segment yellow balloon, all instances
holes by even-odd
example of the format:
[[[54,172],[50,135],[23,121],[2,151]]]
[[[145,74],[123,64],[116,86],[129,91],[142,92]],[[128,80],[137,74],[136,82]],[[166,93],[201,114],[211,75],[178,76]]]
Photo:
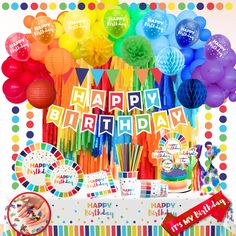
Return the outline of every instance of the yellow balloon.
[[[77,60],[77,59],[81,58],[81,51],[80,46],[79,44],[76,48],[71,54],[73,58],[73,59]]]
[[[55,34],[54,38],[59,38],[64,32],[63,26],[62,26],[60,22],[54,21],[55,29],[56,27]]]
[[[70,36],[65,33],[59,38],[59,39],[58,43],[60,48],[63,48],[70,52],[73,52],[76,48],[78,44],[77,41],[76,41],[70,37]]]
[[[103,36],[107,37],[108,35],[108,34],[104,26],[104,23],[100,21],[98,21],[94,23],[91,28],[92,34],[95,36]]]
[[[64,19],[64,21],[63,26],[66,33],[72,38],[77,41],[80,41],[84,39],[88,36],[90,29],[90,20],[88,16],[85,12],[79,10],[75,10],[67,13]]]
[[[66,15],[68,12],[69,11],[65,11],[61,13],[60,13],[57,18],[57,19],[63,26],[64,20],[64,19]]]

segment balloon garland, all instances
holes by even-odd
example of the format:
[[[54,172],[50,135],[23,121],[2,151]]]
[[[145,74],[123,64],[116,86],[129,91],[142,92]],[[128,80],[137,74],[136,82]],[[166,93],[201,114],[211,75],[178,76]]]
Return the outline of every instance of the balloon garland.
[[[26,33],[14,33],[6,39],[6,49],[10,56],[2,63],[2,72],[8,78],[4,83],[2,89],[8,101],[17,104],[28,100],[35,107],[43,109],[43,140],[58,146],[67,157],[74,160],[82,166],[85,173],[100,170],[109,166],[113,168],[114,175],[117,161],[114,148],[116,144],[132,142],[143,146],[139,177],[144,178],[153,178],[155,174],[155,169],[148,160],[155,149],[154,140],[158,141],[161,133],[153,134],[143,133],[133,137],[126,135],[112,137],[106,134],[99,136],[88,132],[80,133],[80,123],[77,132],[67,129],[58,128],[52,124],[46,124],[47,109],[52,103],[70,109],[69,102],[72,86],[78,86],[78,79],[75,68],[82,68],[109,69],[103,75],[99,84],[94,84],[92,75],[88,74],[80,87],[100,89],[107,91],[132,91],[159,88],[161,97],[162,109],[166,110],[182,104],[185,108],[185,112],[190,123],[187,127],[177,127],[176,131],[184,134],[190,145],[196,144],[193,133],[197,133],[197,123],[196,119],[197,109],[203,104],[213,107],[219,107],[228,97],[231,102],[236,101],[236,71],[234,67],[236,63],[236,56],[227,37],[219,34],[213,35],[210,30],[206,28],[206,19],[190,11],[183,11],[177,17],[159,9],[155,10],[133,10],[132,8],[122,9],[117,2],[115,7],[111,9],[77,10],[60,13],[57,18],[53,20],[44,13],[38,13],[35,17],[30,15],[25,17],[23,23],[31,31]],[[104,111],[74,106],[72,109],[83,112],[92,112],[96,114],[110,114],[106,106]],[[149,69],[147,68],[157,69],[156,73],[148,73],[142,82],[137,74],[137,69]],[[111,114],[118,115],[119,111],[113,111]],[[125,109],[124,114],[131,114]],[[133,115],[139,113],[136,111],[131,113]],[[116,73],[115,77],[111,72]]]

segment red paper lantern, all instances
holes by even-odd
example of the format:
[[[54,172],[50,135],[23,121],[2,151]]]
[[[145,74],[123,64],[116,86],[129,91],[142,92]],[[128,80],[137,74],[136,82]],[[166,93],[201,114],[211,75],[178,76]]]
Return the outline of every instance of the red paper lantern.
[[[46,80],[35,80],[28,86],[27,91],[27,98],[30,104],[35,107],[41,109],[43,109],[49,107],[54,101],[56,96],[56,92],[54,87],[50,81]]]

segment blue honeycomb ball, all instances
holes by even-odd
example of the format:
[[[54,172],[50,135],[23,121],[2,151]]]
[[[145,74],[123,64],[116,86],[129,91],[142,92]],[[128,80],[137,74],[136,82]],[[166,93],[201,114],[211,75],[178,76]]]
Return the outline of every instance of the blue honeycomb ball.
[[[183,82],[179,87],[177,93],[178,98],[180,102],[184,107],[192,109],[198,108],[205,103],[205,102],[207,95],[207,90],[205,86],[201,81],[194,79],[184,80]]]
[[[156,57],[156,65],[162,73],[170,76],[175,75],[180,71],[183,69],[185,62],[185,58],[183,54],[182,54],[180,50],[174,47],[166,47],[160,51]]]

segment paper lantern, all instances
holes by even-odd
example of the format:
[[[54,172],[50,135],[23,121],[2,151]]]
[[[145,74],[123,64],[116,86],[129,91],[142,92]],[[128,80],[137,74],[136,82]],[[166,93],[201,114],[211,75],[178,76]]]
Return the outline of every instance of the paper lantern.
[[[28,86],[27,91],[27,98],[30,104],[35,107],[41,109],[43,109],[49,107],[54,101],[56,96],[56,92],[54,87],[50,81],[46,80],[35,80]]]
[[[62,48],[52,48],[47,54],[45,58],[45,65],[48,71],[55,75],[62,75],[69,71],[73,65],[73,59],[70,53],[64,49]]]

